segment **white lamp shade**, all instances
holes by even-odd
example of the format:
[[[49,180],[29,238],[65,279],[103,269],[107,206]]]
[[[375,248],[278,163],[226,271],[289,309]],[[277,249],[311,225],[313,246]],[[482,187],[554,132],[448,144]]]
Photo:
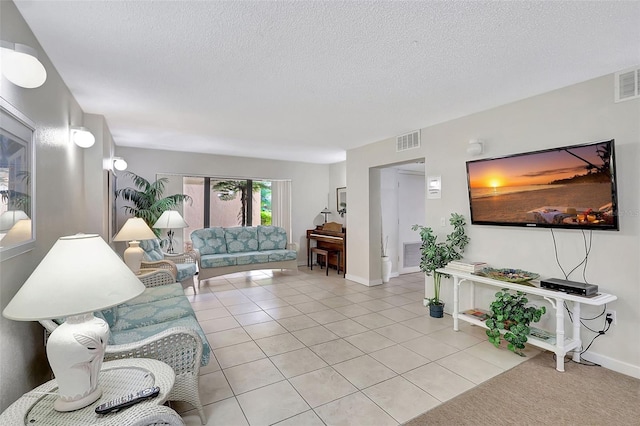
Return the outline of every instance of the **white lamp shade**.
[[[29,219],[28,215],[24,211],[20,210],[8,210],[0,215],[0,232],[9,231],[19,220]]]
[[[185,228],[189,226],[178,211],[168,210],[163,212],[159,219],[155,223],[152,227],[160,229]]]
[[[114,238],[114,241],[129,241],[140,240],[155,239],[156,237],[155,233],[149,227],[142,218],[129,218]]]
[[[2,58],[0,62],[2,70],[2,74],[11,82],[16,85],[25,88],[36,88],[42,85],[46,80],[47,75],[46,70],[43,65],[37,58],[37,52],[32,48],[22,44],[15,44],[2,41]]]
[[[113,163],[116,170],[123,171],[127,169],[128,165],[126,161],[122,158],[114,158],[114,162]]]
[[[95,141],[95,137],[90,131],[90,130],[84,127],[72,127],[70,130],[71,140],[78,146],[84,148],[88,148],[94,145]]]
[[[120,304],[141,294],[145,287],[104,240],[98,235],[78,234],[73,236],[61,237],[54,245],[3,311],[3,316],[9,319],[27,321],[59,318],[96,311]]]

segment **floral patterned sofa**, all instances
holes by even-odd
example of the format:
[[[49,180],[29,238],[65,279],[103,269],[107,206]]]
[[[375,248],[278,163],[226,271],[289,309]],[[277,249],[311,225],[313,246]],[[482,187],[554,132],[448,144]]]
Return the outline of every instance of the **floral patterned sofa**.
[[[191,233],[191,239],[193,247],[197,254],[197,260],[199,269],[198,282],[217,276],[238,272],[262,269],[292,269],[297,271],[297,245],[288,242],[287,234],[284,228],[275,226],[258,226],[256,227],[232,227],[228,228],[218,227],[207,228],[196,230]]]

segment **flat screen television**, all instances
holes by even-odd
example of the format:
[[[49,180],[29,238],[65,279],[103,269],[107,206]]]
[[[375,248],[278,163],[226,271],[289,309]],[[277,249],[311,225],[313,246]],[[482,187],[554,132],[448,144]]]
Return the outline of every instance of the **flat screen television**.
[[[595,230],[619,230],[615,171],[614,140],[605,141],[561,147],[494,158],[467,161],[466,166],[472,224]]]

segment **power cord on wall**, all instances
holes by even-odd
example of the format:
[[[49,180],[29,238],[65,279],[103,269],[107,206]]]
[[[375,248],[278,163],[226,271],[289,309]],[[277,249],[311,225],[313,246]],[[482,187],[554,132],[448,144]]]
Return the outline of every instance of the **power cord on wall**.
[[[550,229],[553,241],[554,251],[556,262],[563,274],[566,280],[568,280],[572,273],[582,266],[582,275],[584,283],[588,283],[586,276],[586,270],[592,245],[593,235],[592,231],[590,230],[588,239],[583,229],[582,232],[585,251],[584,258],[572,269],[567,274],[561,264],[559,259],[555,235],[552,228]],[[613,319],[608,315],[605,316],[603,326],[601,330],[595,330],[586,325],[584,321],[596,320],[606,314],[606,304],[605,304],[601,313],[592,318],[578,318],[581,324],[588,330],[596,334],[586,348],[580,350],[580,355],[587,352],[597,338],[605,334],[610,328]],[[573,323],[573,313],[565,302],[563,302],[564,307],[568,314],[570,322]],[[599,366],[599,364],[589,362],[585,363],[581,360],[580,364],[591,366]]]

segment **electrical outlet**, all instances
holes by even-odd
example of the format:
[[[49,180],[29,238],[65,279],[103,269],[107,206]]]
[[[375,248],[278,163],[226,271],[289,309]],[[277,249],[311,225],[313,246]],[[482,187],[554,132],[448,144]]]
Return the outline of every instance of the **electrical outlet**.
[[[612,319],[612,323],[613,325],[617,325],[617,321],[616,312],[615,310],[609,310],[609,309],[605,311],[605,314],[607,318],[611,318]]]
[[[443,227],[447,226],[446,225],[446,221],[445,217],[441,217],[440,220],[440,225]]]

